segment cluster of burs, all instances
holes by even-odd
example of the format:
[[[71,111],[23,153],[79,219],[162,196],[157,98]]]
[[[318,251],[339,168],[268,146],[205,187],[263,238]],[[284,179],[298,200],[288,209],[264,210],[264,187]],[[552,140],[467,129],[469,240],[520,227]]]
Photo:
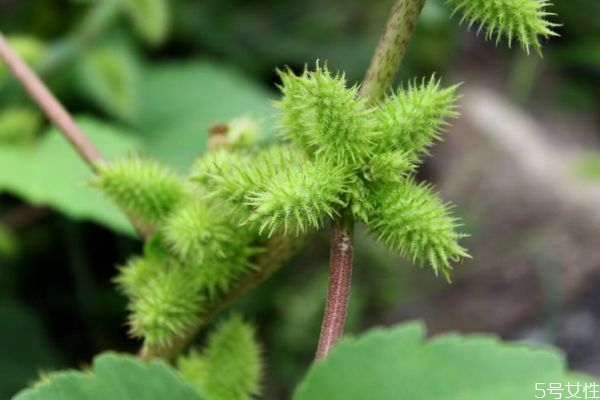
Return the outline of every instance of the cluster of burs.
[[[120,268],[116,282],[129,299],[131,334],[143,339],[146,347],[169,346],[204,323],[231,294],[284,261],[310,231],[321,228],[331,219],[346,219],[364,224],[367,230],[391,249],[448,277],[452,263],[468,256],[458,242],[462,235],[457,229],[460,224],[450,213],[450,209],[429,186],[415,182],[415,172],[433,142],[438,139],[449,119],[456,116],[457,86],[443,87],[435,77],[410,82],[379,101],[367,103],[359,94],[359,87],[348,85],[344,76],[318,64],[298,76],[287,70],[280,71],[282,97],[278,102],[277,131],[281,142],[261,146],[257,125],[247,119],[234,121],[215,137],[208,151],[197,159],[186,177],[149,158],[130,157],[100,166],[93,184],[125,211],[135,216],[155,233],[146,242],[144,253]],[[539,51],[538,36],[553,35],[543,0],[447,0],[469,23],[478,22],[488,37],[516,38],[527,52],[531,46]],[[239,330],[244,332],[243,323],[234,321]]]
[[[188,176],[181,176],[150,158],[129,157],[102,166],[93,183],[119,206],[153,228],[155,233],[147,242],[144,253],[120,269],[117,284],[130,299],[131,334],[144,338],[146,344],[166,344],[201,323],[205,308],[234,288],[239,279],[262,268],[270,268],[267,252],[278,251],[270,245],[277,241],[296,241],[333,218],[348,217],[365,223],[368,230],[392,249],[416,260],[430,263],[436,271],[448,274],[450,264],[467,254],[458,244],[457,221],[449,215],[448,208],[428,186],[415,182],[413,176],[420,161],[445,124],[447,118],[455,116],[456,86],[443,89],[435,78],[412,83],[374,106],[367,106],[359,96],[357,87],[348,87],[343,75],[333,75],[324,66],[297,76],[289,71],[281,72],[283,98],[276,103],[280,111],[278,132],[286,143],[261,146],[255,145],[256,126],[248,121],[235,121],[221,139],[195,162]]]

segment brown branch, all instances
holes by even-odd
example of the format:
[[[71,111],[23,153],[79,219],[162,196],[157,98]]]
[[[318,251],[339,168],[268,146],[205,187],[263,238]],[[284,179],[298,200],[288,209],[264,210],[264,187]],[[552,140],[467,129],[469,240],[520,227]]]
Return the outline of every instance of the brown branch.
[[[0,33],[0,58],[5,62],[12,73],[50,120],[58,129],[77,152],[84,162],[87,163],[91,170],[96,172],[98,163],[104,162],[104,159],[99,151],[86,136],[66,110],[40,79],[19,56],[10,47],[2,33]],[[151,234],[151,229],[146,225],[132,216],[128,215],[127,216],[142,238],[148,238]]]
[[[104,160],[100,153],[87,138],[65,109],[53,95],[39,78],[15,52],[11,49],[4,36],[0,32],[0,58],[5,61],[14,76],[22,85],[51,121],[62,133],[75,149],[83,160],[89,165],[92,170],[96,171],[96,164]]]
[[[409,41],[415,29],[418,17],[426,0],[397,0],[391,11],[389,18],[361,87],[359,95],[366,99],[368,103],[373,103],[380,99],[391,86],[395,75],[401,63]],[[317,361],[324,358],[332,347],[343,335],[351,284],[353,239],[352,234],[352,218],[346,216],[334,220],[332,224],[332,235],[329,286],[325,312],[323,319],[316,357]]]
[[[325,357],[333,345],[340,339],[343,334],[346,317],[351,284],[353,256],[353,245],[352,241],[353,231],[352,221],[349,219],[336,219],[332,224],[331,239],[330,272],[327,301],[325,312],[322,324],[316,358],[321,359]]]

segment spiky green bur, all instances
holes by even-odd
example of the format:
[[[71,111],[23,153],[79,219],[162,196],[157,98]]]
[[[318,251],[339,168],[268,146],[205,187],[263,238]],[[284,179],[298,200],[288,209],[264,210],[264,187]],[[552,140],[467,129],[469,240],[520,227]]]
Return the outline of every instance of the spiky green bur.
[[[210,334],[207,345],[200,354],[194,351],[178,360],[178,367],[184,377],[194,384],[203,395],[212,400],[249,400],[260,393],[260,382],[262,371],[262,365],[260,357],[260,348],[254,337],[254,331],[251,326],[243,322],[239,316],[234,316],[219,325],[215,331]]]
[[[257,268],[252,262],[251,258],[262,251],[261,248],[253,246],[248,241],[244,242],[232,231],[229,246],[223,254],[219,257],[213,256],[206,259],[200,263],[192,263],[187,267],[192,269],[196,280],[208,297],[212,298],[220,293],[226,293],[230,290],[232,285],[243,275]]]
[[[286,146],[275,145],[269,147],[254,154],[250,153],[234,152],[223,150],[208,153],[201,157],[195,164],[191,174],[192,179],[200,183],[210,192],[213,197],[221,197],[238,206],[245,202],[247,194],[261,184],[268,181],[282,169],[300,161],[300,154]]]
[[[540,36],[547,38],[558,34],[552,29],[558,25],[547,20],[547,18],[556,14],[546,11],[551,2],[547,0],[445,0],[454,9],[453,13],[462,12],[461,23],[467,20],[469,28],[476,23],[480,24],[478,32],[485,30],[485,39],[495,39],[497,45],[503,36],[507,38],[509,47],[514,39],[518,40],[523,50],[529,54],[531,46],[541,55]]]
[[[149,279],[156,275],[160,274],[164,266],[163,260],[147,256],[145,257],[135,257],[129,260],[127,264],[118,268],[118,274],[114,279],[114,281],[120,290],[129,297],[138,296],[146,284]]]
[[[131,314],[129,318],[130,332],[133,336],[143,338],[147,345],[157,345],[166,346],[177,337],[200,322],[200,314],[205,297],[192,270],[181,265],[169,263],[146,277],[145,282],[137,287],[131,297],[129,307]]]
[[[109,199],[128,212],[137,216],[143,220],[152,223],[158,223],[165,217],[187,196],[183,180],[168,168],[151,159],[132,156],[107,164],[98,165],[98,173],[91,183],[103,192]]]
[[[231,228],[217,209],[210,207],[208,201],[196,199],[185,204],[173,212],[166,220],[162,230],[165,241],[174,254],[182,261],[192,261],[196,263],[201,263],[210,257],[224,258],[227,248],[231,243]]]
[[[284,233],[302,234],[312,228],[318,228],[322,226],[324,217],[332,218],[338,213],[337,209],[344,205],[342,195],[346,190],[349,175],[345,168],[324,162],[313,161],[300,164],[291,168],[284,169],[267,182],[262,182],[258,190],[250,192],[247,198],[247,203],[253,210],[248,222],[258,222],[260,232],[266,232],[270,236],[277,231],[282,229]]]
[[[303,148],[307,155],[342,164],[356,166],[361,164],[373,153],[373,141],[377,134],[377,125],[372,109],[367,107],[363,99],[358,97],[358,88],[355,86],[348,88],[346,80],[343,74],[332,75],[326,67],[317,66],[315,71],[305,70],[301,76],[296,76],[290,70],[278,71],[282,81],[281,89],[283,96],[275,105],[281,110],[280,121],[280,134]]]
[[[458,219],[453,217],[450,213],[450,205],[442,203],[438,195],[431,190],[427,185],[417,184],[409,179],[400,184],[394,185],[385,185],[374,191],[373,195],[375,204],[368,227],[378,238],[390,248],[411,259],[423,263],[429,263],[436,273],[441,272],[449,279],[451,268],[450,262],[456,262],[465,257],[469,257],[465,249],[458,244],[458,240],[465,235],[456,231],[461,225]]]
[[[254,243],[256,237],[254,231],[244,226],[240,226],[238,221],[233,219],[227,203],[215,200],[215,204],[211,204],[212,199],[195,199],[183,204],[168,217],[160,231],[169,250],[179,261],[192,271],[198,285],[207,293],[208,297],[212,297],[219,293],[226,292],[239,277],[255,268],[250,260],[252,256],[260,252],[260,248],[256,247]]]
[[[433,76],[427,81],[424,77],[419,84],[416,80],[408,84],[406,88],[400,88],[398,92],[387,98],[381,103],[376,112],[377,119],[382,133],[382,138],[377,147],[382,151],[396,150],[404,152],[409,159],[417,163],[426,153],[435,140],[439,140],[443,131],[447,124],[448,119],[457,117],[456,106],[458,85],[442,88],[439,80]]]

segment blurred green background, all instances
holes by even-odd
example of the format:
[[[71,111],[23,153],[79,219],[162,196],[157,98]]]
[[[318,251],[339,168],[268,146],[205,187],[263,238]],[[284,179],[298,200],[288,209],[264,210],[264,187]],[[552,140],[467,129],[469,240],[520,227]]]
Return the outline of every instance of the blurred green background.
[[[397,81],[438,72],[447,84],[464,80],[463,115],[420,172],[420,177],[437,183],[444,197],[455,202],[471,236],[466,242],[475,259],[459,266],[454,286],[387,253],[357,228],[355,273],[348,332],[357,333],[373,325],[390,324],[409,318],[424,318],[434,332],[451,329],[493,331],[510,338],[562,345],[573,367],[600,375],[600,341],[594,333],[600,326],[600,234],[600,191],[600,2],[596,0],[554,0],[561,37],[546,43],[543,59],[489,43],[460,26],[441,0],[428,0]],[[207,129],[214,123],[245,115],[261,122],[265,140],[273,140],[275,120],[270,101],[277,98],[275,67],[287,65],[297,71],[322,59],[333,70],[343,70],[351,82],[361,81],[393,2],[254,0],[146,0],[100,1],[0,0],[0,30],[43,78],[107,157],[134,152],[151,155],[183,172],[205,148]],[[140,344],[127,337],[125,300],[110,283],[117,266],[142,248],[123,216],[85,183],[90,173],[0,64],[0,397],[7,397],[49,369],[83,366],[97,352],[108,349],[134,352]],[[236,306],[255,324],[264,347],[266,398],[284,398],[309,365],[316,347],[327,282],[328,234],[316,233],[308,246],[278,274]]]

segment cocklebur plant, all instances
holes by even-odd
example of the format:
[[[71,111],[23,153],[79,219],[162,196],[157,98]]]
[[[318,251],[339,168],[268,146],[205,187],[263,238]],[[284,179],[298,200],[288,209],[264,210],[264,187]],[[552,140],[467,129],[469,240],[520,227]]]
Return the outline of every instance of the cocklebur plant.
[[[157,347],[171,348],[202,324],[207,303],[224,295],[242,279],[266,267],[255,262],[259,254],[267,251],[269,237],[292,241],[335,220],[351,225],[363,221],[369,232],[391,249],[422,265],[427,264],[450,280],[451,265],[469,255],[461,245],[460,221],[451,214],[452,206],[443,202],[430,186],[416,182],[415,172],[432,145],[438,140],[451,119],[458,116],[456,105],[458,85],[444,87],[436,76],[410,81],[379,99],[364,95],[365,86],[349,85],[343,73],[332,73],[318,62],[313,70],[307,68],[298,76],[288,69],[279,70],[282,98],[275,103],[279,111],[278,133],[285,143],[261,148],[252,145],[257,128],[251,123],[248,135],[226,126],[211,150],[197,159],[187,177],[179,177],[151,160],[132,158],[101,166],[95,184],[122,208],[154,228],[156,232],[145,255],[122,268],[117,282],[131,300],[131,333],[144,339],[146,353]],[[478,22],[490,35],[516,37],[524,49],[539,48],[539,35],[551,37],[553,24],[544,20],[546,2],[514,0],[496,0],[489,3],[447,1],[471,23]],[[406,14],[420,4],[407,4]]]
[[[153,160],[135,156],[107,163],[75,132],[56,122],[76,147],[95,172],[92,183],[125,212],[146,237],[144,252],[121,267],[115,283],[129,299],[130,333],[144,341],[141,357],[176,359],[198,331],[218,311],[261,282],[291,256],[310,231],[332,224],[332,251],[330,287],[317,358],[324,358],[343,332],[352,266],[352,226],[357,222],[365,223],[367,230],[390,249],[431,268],[449,279],[452,265],[469,256],[461,244],[460,221],[451,214],[451,205],[444,203],[429,185],[416,182],[415,173],[435,141],[439,140],[450,119],[457,117],[457,85],[443,87],[439,78],[414,79],[395,90],[390,89],[425,0],[398,0],[362,85],[349,85],[343,73],[333,73],[319,63],[296,76],[290,69],[279,70],[282,98],[275,103],[279,110],[278,134],[285,142],[262,148],[256,145],[256,124],[240,121],[214,127],[211,149],[199,158],[184,177]],[[180,371],[211,399],[246,399],[257,393],[260,370],[259,352],[250,327],[235,316],[210,335],[206,347],[178,359]],[[445,1],[471,25],[478,23],[488,38],[518,40],[527,53],[531,47],[540,52],[540,37],[553,37],[555,24],[548,21],[547,0],[449,0]]]

